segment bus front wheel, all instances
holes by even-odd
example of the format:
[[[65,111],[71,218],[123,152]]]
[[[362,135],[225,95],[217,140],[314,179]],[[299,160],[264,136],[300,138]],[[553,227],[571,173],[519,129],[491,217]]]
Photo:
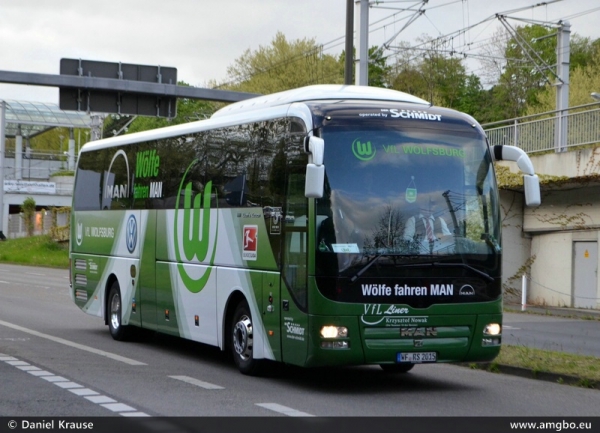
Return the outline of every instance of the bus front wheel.
[[[414,364],[407,363],[405,364],[380,364],[380,366],[385,372],[390,373],[406,373],[411,370],[414,366]]]
[[[117,281],[113,282],[109,291],[107,308],[108,312],[108,322],[110,333],[114,340],[121,341],[126,340],[127,334],[127,327],[122,324],[122,301],[119,283]]]
[[[241,373],[248,375],[256,375],[260,374],[262,364],[262,360],[258,360],[253,358],[254,340],[254,332],[252,318],[248,304],[245,300],[237,304],[233,317],[231,329],[231,347],[234,361]]]

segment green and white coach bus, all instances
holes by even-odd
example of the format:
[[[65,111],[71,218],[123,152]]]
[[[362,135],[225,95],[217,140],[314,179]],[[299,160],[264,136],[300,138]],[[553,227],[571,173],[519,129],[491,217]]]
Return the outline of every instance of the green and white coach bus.
[[[266,359],[302,366],[377,364],[387,371],[404,373],[419,363],[492,360],[499,352],[502,334],[501,245],[500,212],[493,160],[515,160],[523,173],[527,205],[540,204],[539,180],[526,153],[512,146],[489,147],[482,127],[468,115],[435,106],[408,94],[380,88],[326,85],[312,86],[242,101],[225,107],[206,120],[86,143],[80,152],[76,174],[71,225],[71,297],[84,312],[104,318],[115,340],[124,340],[132,327],[140,327],[231,350],[235,362],[243,374],[258,374]]]

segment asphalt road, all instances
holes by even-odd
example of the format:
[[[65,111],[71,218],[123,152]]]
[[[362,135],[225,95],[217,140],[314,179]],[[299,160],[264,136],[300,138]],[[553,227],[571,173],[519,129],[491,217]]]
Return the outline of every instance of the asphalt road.
[[[135,341],[124,343],[113,341],[101,318],[86,315],[72,303],[68,294],[67,271],[16,266],[0,265],[0,416],[125,416],[296,417],[413,417],[450,416],[556,417],[597,416],[600,405],[600,392],[596,391],[442,364],[417,366],[406,375],[388,375],[375,366],[328,369],[303,369],[274,364],[267,377],[258,378],[241,375],[227,356],[216,348],[142,331]],[[516,316],[517,322],[507,321],[507,325],[521,328],[528,323],[545,325],[550,330],[547,318],[530,316],[525,320]],[[579,335],[583,329],[579,321],[567,320],[561,326],[573,328],[571,335]]]
[[[595,356],[600,358],[600,320],[586,320],[556,316],[545,316],[536,314],[516,313],[504,313],[503,318],[503,344],[530,347],[553,351]]]

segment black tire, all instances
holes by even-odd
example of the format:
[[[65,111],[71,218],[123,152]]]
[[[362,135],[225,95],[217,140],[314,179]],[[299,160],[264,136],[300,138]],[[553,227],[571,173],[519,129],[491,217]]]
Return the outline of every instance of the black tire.
[[[234,361],[239,370],[242,374],[255,376],[261,374],[265,361],[254,359],[253,349],[254,341],[252,316],[247,302],[243,300],[236,307],[232,319],[230,331],[230,346]]]
[[[125,341],[129,334],[127,326],[122,325],[122,301],[119,283],[116,281],[113,282],[109,291],[107,306],[107,315],[109,328],[112,338],[118,341]]]
[[[390,373],[406,373],[411,370],[414,366],[414,364],[407,363],[405,364],[380,364],[380,366],[385,372]]]

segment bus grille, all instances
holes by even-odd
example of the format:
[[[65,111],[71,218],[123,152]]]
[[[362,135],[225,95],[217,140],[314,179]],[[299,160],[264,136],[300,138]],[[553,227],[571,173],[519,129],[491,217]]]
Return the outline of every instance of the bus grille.
[[[88,298],[87,293],[85,290],[77,289],[75,291],[75,298],[79,300],[86,301],[87,301]]]
[[[81,286],[87,286],[87,276],[84,274],[75,274],[75,284]]]
[[[363,329],[365,346],[368,351],[367,362],[381,362],[387,360],[394,359],[395,354],[402,352],[438,352],[438,361],[445,361],[452,360],[456,357],[460,358],[466,354],[470,345],[470,339],[472,330],[470,326],[436,326],[432,327],[397,327],[381,328],[369,327]]]

